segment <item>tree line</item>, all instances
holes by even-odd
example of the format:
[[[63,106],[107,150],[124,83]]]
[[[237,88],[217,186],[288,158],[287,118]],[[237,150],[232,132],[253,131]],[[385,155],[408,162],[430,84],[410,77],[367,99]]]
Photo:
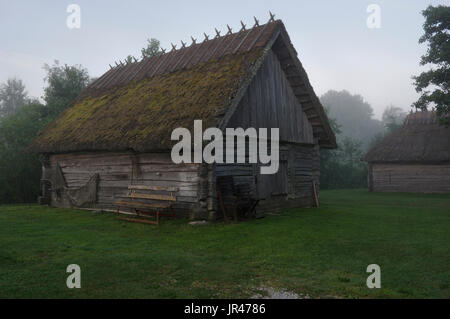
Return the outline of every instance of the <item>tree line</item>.
[[[386,135],[391,133],[402,125],[403,121],[407,114],[402,108],[392,105],[387,105],[383,113],[381,120],[375,119],[371,105],[359,94],[352,94],[345,90],[341,91],[330,90],[320,97],[321,102],[325,109],[331,126],[336,135],[338,147],[336,150],[332,150],[322,149],[320,153],[320,161],[321,167],[320,176],[320,184],[322,189],[350,188],[362,188],[366,187],[367,174],[367,163],[360,160],[367,150],[378,142]]]
[[[94,79],[90,77],[87,69],[80,65],[63,65],[56,61],[51,65],[45,64],[43,68],[46,74],[44,92],[41,103],[37,98],[29,97],[23,82],[16,78],[10,78],[4,83],[0,85],[0,203],[25,203],[36,202],[40,192],[41,162],[40,155],[29,152],[27,148],[32,139],[73,102],[79,95]],[[143,58],[161,54],[160,44],[158,40],[151,38],[141,52]]]
[[[37,99],[29,98],[21,80],[15,78],[9,79],[0,87],[0,97],[1,101],[0,116],[0,203],[35,202],[39,193],[41,170],[40,156],[29,152],[27,148],[32,139],[49,123],[55,119],[57,115],[69,105],[89,83],[90,79],[88,71],[81,66],[60,65],[56,60],[52,66],[45,65],[46,75],[46,85],[44,89],[43,104]]]

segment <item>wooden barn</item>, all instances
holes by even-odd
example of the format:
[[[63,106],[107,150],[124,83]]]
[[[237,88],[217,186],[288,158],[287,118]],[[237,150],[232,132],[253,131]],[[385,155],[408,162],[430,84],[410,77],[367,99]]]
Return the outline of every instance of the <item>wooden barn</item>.
[[[218,176],[233,176],[235,182],[250,185],[252,196],[262,200],[257,209],[264,210],[286,207],[308,207],[314,204],[314,188],[319,192],[319,152],[321,148],[336,148],[336,140],[325,113],[312,87],[282,22],[272,18],[268,23],[223,34],[193,42],[187,47],[183,42],[179,49],[174,48],[169,52],[134,62],[113,67],[89,86],[72,105],[42,132],[30,145],[33,150],[44,155],[41,202],[54,206],[114,209],[115,203],[136,190],[163,189],[170,192],[174,199],[173,206],[177,212],[184,213],[195,211],[198,218],[214,218],[221,215],[217,200],[216,181]],[[259,164],[244,163],[236,164],[174,163],[171,158],[171,149],[175,142],[171,140],[171,132],[178,127],[193,129],[194,120],[203,120],[203,127],[232,128],[279,128],[280,140],[279,171],[274,175],[260,175]]]
[[[450,193],[450,128],[443,125],[439,125],[436,113],[429,111],[410,113],[405,120],[403,126],[384,139],[367,152],[363,159],[369,163],[368,186],[370,191],[393,192]]]

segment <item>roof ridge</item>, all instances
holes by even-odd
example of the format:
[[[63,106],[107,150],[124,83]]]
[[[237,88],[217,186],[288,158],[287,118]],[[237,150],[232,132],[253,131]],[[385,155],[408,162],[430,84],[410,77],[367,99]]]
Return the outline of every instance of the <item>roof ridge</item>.
[[[226,55],[244,52],[248,52],[255,48],[264,47],[271,35],[278,25],[282,24],[282,20],[275,20],[274,15],[270,12],[270,20],[261,26],[255,16],[255,21],[253,26],[247,29],[245,24],[241,20],[241,29],[233,34],[231,26],[227,25],[228,31],[225,35],[220,35],[221,32],[215,28],[216,32],[216,36],[211,38],[205,34],[205,38],[201,43],[192,37],[192,43],[188,46],[183,41],[181,46],[178,50],[174,44],[171,51],[149,57],[142,58],[140,61],[131,62],[125,64],[116,62],[116,66],[112,67],[89,86],[89,89],[108,89],[113,87],[125,85],[132,81],[139,81],[145,78],[150,78],[159,74],[170,73],[182,69],[186,69],[207,61],[214,59],[218,59]]]
[[[403,125],[408,126],[406,125],[425,124],[433,124],[437,123],[437,114],[435,110],[427,111],[429,110],[419,110],[421,111],[417,111],[409,113],[406,117],[404,121]]]
[[[216,37],[211,38],[203,31],[204,38],[202,42],[198,42],[192,35],[190,36],[191,40],[191,44],[186,46],[187,43],[183,42],[183,40],[180,40],[181,44],[181,48],[177,49],[175,44],[171,43],[172,48],[169,52],[165,49],[161,49],[162,53],[157,55],[159,56],[170,53],[174,51],[179,51],[183,49],[191,47],[194,45],[198,45],[206,42],[225,37],[229,35],[235,35],[240,33],[244,31],[248,31],[253,29],[256,27],[264,26],[271,23],[276,23],[282,20],[275,20],[275,15],[269,10],[270,19],[264,24],[260,25],[258,20],[255,16],[253,17],[255,22],[252,28],[246,29],[247,24],[244,24],[242,20],[240,20],[241,26],[240,30],[236,32],[232,33],[232,28],[227,24],[226,24],[228,31],[224,35],[220,35],[221,31],[215,27]],[[154,57],[143,57],[139,59],[133,57],[134,61],[129,62],[125,60],[123,64],[120,59],[118,64],[115,60],[115,66],[110,64],[109,65],[111,69],[139,63],[146,59],[150,59]]]

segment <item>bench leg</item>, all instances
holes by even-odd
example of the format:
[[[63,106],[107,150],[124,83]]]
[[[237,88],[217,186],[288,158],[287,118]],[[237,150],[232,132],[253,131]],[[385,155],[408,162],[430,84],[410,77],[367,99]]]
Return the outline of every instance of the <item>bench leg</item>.
[[[151,215],[149,216],[155,217],[155,220],[151,221],[145,221],[146,223],[150,223],[154,224],[159,225],[159,221],[162,216],[166,216],[171,217],[178,218],[174,209],[173,208],[169,210],[166,214],[163,210],[162,212],[159,210],[147,211],[135,208],[131,208],[134,213],[135,213],[137,217],[146,216]],[[119,219],[127,220],[132,221],[132,219],[130,218],[120,218],[119,215],[119,206],[117,206],[116,214]]]

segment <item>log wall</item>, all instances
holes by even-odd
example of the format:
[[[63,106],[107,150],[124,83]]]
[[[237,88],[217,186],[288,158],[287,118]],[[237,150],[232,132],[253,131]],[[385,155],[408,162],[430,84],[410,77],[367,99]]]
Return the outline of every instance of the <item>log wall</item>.
[[[59,154],[50,156],[50,165],[54,165],[58,162],[63,173],[68,188],[77,188],[83,186],[93,174],[98,173],[99,179],[96,208],[113,208],[115,200],[121,200],[126,195],[128,186],[134,184],[178,187],[180,191],[176,192],[177,200],[174,206],[179,211],[187,212],[199,202],[201,182],[200,164],[173,164],[169,153],[156,153],[135,155],[131,153],[72,153],[70,154]],[[53,199],[52,204],[58,206]]]
[[[412,192],[435,193],[450,193],[450,163],[438,165],[416,164],[381,164],[371,163],[369,170],[369,189],[378,192]]]

